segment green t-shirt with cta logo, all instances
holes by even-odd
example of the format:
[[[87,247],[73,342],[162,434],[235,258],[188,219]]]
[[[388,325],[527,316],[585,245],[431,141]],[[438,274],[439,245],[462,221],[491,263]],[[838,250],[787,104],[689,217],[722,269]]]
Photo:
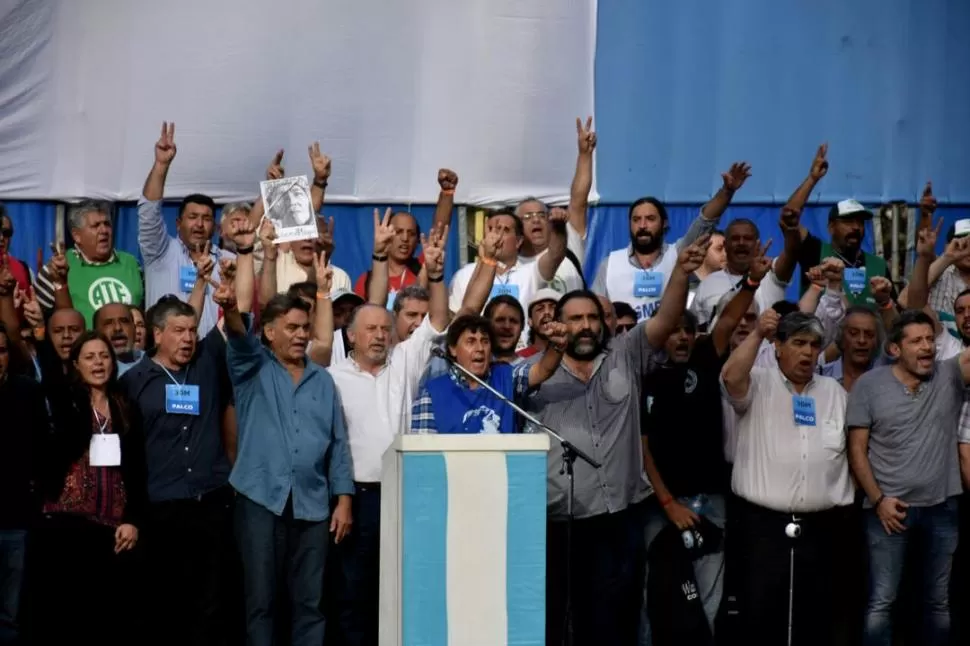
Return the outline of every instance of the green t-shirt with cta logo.
[[[68,287],[74,306],[84,317],[88,328],[92,327],[92,321],[95,311],[104,305],[112,303],[123,303],[129,305],[141,305],[144,297],[143,281],[140,266],[133,255],[117,250],[109,262],[96,264],[85,261],[75,249],[67,253],[69,270],[68,277]]]

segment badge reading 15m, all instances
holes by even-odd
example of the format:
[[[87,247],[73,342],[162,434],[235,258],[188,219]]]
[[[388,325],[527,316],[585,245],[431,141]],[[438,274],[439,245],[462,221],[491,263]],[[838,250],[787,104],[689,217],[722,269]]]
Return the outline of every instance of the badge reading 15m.
[[[815,401],[813,397],[803,396],[795,394],[793,397],[793,403],[794,423],[798,426],[816,426],[816,414]]]
[[[199,391],[199,386],[195,385],[190,385],[166,384],[165,411],[170,414],[199,415],[200,404]]]

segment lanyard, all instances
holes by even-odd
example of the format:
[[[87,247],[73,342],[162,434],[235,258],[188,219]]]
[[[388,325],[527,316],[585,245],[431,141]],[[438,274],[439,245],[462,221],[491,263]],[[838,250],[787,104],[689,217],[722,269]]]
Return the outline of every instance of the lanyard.
[[[99,427],[99,433],[104,434],[107,428],[108,422],[108,417],[106,416],[102,417],[99,413],[97,409],[92,405],[92,409],[97,423]]]
[[[174,384],[179,386],[183,386],[187,383],[187,379],[188,373],[189,368],[186,368],[186,372],[182,383],[178,382],[176,378],[172,375],[166,367],[160,363],[156,362],[162,369],[169,378]]]

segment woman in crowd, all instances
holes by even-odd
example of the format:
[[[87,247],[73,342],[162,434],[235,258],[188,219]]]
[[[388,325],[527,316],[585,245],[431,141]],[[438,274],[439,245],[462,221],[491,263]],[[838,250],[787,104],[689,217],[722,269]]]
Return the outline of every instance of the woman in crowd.
[[[117,367],[110,341],[100,333],[89,331],[77,338],[72,347],[65,377],[48,341],[39,350],[52,422],[50,432],[42,443],[40,492],[44,499],[43,512],[28,563],[34,583],[31,603],[33,643],[46,644],[92,641],[103,645],[129,641],[133,616],[126,604],[138,595],[132,588],[132,550],[138,544],[140,517],[147,503],[144,440],[136,408],[130,406],[117,382]]]

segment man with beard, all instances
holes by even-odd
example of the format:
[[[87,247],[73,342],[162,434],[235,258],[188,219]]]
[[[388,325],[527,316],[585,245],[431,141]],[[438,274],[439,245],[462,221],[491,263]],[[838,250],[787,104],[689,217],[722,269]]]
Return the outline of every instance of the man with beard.
[[[738,441],[732,475],[732,488],[737,497],[730,541],[737,561],[735,585],[740,606],[736,642],[764,646],[784,643],[799,644],[832,644],[832,627],[838,612],[831,591],[840,584],[839,573],[833,566],[851,528],[851,506],[855,497],[845,452],[845,391],[834,379],[814,374],[824,335],[820,321],[809,313],[794,312],[780,319],[773,309],[763,313],[757,326],[730,356],[721,371],[722,392],[737,413]],[[762,368],[754,365],[764,338],[774,336],[778,367]]]
[[[101,306],[94,314],[93,321],[93,328],[106,336],[109,340],[115,353],[119,379],[123,375],[142,358],[143,352],[136,350],[134,346],[134,324],[130,308],[120,303]]]
[[[715,306],[725,293],[739,288],[744,282],[751,263],[762,251],[761,245],[763,241],[755,223],[747,219],[740,218],[732,221],[725,230],[726,267],[707,276],[698,287],[690,307],[697,317],[700,325],[705,328],[713,318]],[[801,239],[799,225],[802,203],[791,201],[782,208],[779,225],[784,237],[783,250],[774,261],[772,269],[758,287],[755,297],[761,311],[770,308],[774,303],[785,299],[785,291],[794,273]]]
[[[810,233],[805,227],[801,227],[802,244],[800,248],[798,263],[802,267],[801,292],[805,291],[811,282],[805,274],[807,269],[818,265],[823,258],[834,256],[842,260],[847,268],[844,277],[844,291],[851,304],[875,306],[875,301],[870,290],[870,278],[877,276],[885,276],[891,280],[892,276],[884,259],[874,254],[862,252],[861,246],[865,233],[865,223],[873,218],[873,214],[856,200],[848,199],[839,202],[831,208],[828,218],[828,230],[831,242],[824,242]],[[792,197],[804,204],[829,169],[827,158],[827,144],[823,144],[818,149],[811,165],[809,175],[796,190]],[[928,183],[920,206],[924,216],[932,216],[935,205]]]
[[[545,288],[538,291],[528,307],[528,312],[530,328],[529,337],[529,346],[521,350],[517,353],[520,358],[526,359],[537,355],[545,351],[548,341],[541,330],[545,327],[545,325],[553,320],[556,305],[561,298],[561,294],[555,290],[549,288]]]
[[[556,320],[567,325],[566,353],[557,371],[528,399],[528,407],[539,419],[601,464],[595,469],[578,459],[574,466],[575,498],[573,508],[575,520],[567,534],[567,479],[563,472],[562,448],[554,443],[549,453],[547,552],[547,644],[561,644],[567,608],[571,608],[574,644],[635,644],[640,613],[643,569],[643,503],[651,489],[643,473],[639,402],[641,380],[658,366],[657,356],[680,320],[686,303],[688,277],[703,261],[707,248],[706,236],[681,251],[656,315],[607,345],[602,306],[594,293],[579,290],[563,296],[556,306]],[[567,604],[564,565],[570,568],[572,600]]]
[[[448,297],[444,282],[445,238],[433,231],[424,250],[430,297],[428,315],[407,339],[394,344],[392,316],[383,305],[368,303],[354,310],[347,328],[351,350],[346,361],[332,365],[329,369],[338,390],[346,423],[352,457],[354,486],[353,507],[353,526],[347,537],[334,547],[335,595],[332,618],[328,626],[328,644],[332,630],[333,643],[343,646],[376,644],[378,639],[379,604],[381,475],[382,457],[396,435],[406,432],[410,425],[411,404],[418,391],[418,384],[431,355],[431,349],[441,338],[449,322]]]
[[[646,549],[667,525],[672,525],[681,531],[701,525],[701,515],[715,527],[724,530],[726,518],[725,494],[729,491],[730,471],[725,459],[720,372],[729,354],[731,337],[753,303],[755,288],[750,286],[735,293],[720,313],[710,334],[698,337],[696,319],[692,313],[685,311],[678,327],[667,340],[665,347],[666,362],[644,379],[642,396],[643,416],[641,426],[645,472],[657,495],[647,503]],[[723,547],[694,560],[695,583],[713,636],[714,620],[721,602],[724,564]],[[645,599],[640,629],[640,645],[651,644],[650,599]],[[753,284],[759,282],[769,270],[770,261],[761,254],[752,264],[749,275]],[[661,609],[660,600],[655,600],[653,610]],[[664,554],[660,558],[669,558],[674,555]]]
[[[952,561],[958,538],[957,498],[962,492],[958,454],[955,444],[965,386],[970,380],[970,350],[944,361],[934,361],[936,332],[933,319],[923,311],[907,310],[899,316],[889,336],[888,352],[897,361],[891,366],[876,368],[860,378],[850,395],[846,423],[849,431],[850,457],[854,476],[866,494],[865,513],[870,566],[869,599],[865,619],[865,644],[889,646],[893,641],[892,610],[905,564],[911,537],[917,536],[923,581],[921,604],[924,610],[921,644],[941,646],[949,643],[950,613],[948,592]]]
[[[654,197],[640,198],[631,205],[629,212],[629,225],[630,245],[611,252],[598,268],[592,291],[605,297],[609,301],[621,301],[629,303],[636,311],[640,321],[650,318],[656,310],[681,250],[703,235],[712,232],[736,192],[750,175],[750,165],[738,161],[722,176],[723,186],[711,200],[703,206],[699,215],[692,223],[684,237],[671,246],[664,241],[669,227],[669,220],[665,206]]]
[[[561,263],[550,286],[561,293],[586,288],[583,276],[583,263],[585,259],[585,240],[587,229],[587,216],[588,198],[592,185],[593,152],[597,142],[596,133],[592,131],[592,117],[588,117],[584,125],[579,117],[576,121],[578,152],[576,169],[570,190],[570,199],[565,218],[566,223],[567,245],[565,261]],[[550,233],[549,217],[552,213],[545,203],[535,198],[528,198],[518,204],[515,212],[524,224],[524,238],[519,257],[519,263],[526,264],[534,261],[548,248]],[[557,206],[553,211],[562,211]]]

